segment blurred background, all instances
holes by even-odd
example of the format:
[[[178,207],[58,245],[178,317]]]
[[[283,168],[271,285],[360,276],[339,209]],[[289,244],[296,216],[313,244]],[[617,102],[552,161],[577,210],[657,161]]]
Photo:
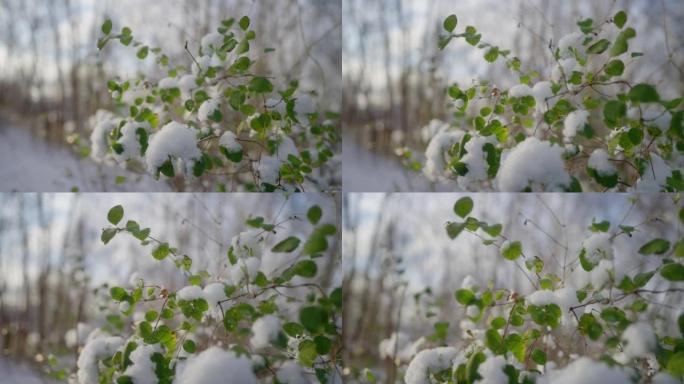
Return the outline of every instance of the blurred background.
[[[1,382],[11,384],[42,382],[40,371],[44,370],[51,354],[58,356],[59,366],[74,365],[79,343],[74,344],[74,329],[78,328],[79,339],[83,342],[88,331],[107,322],[106,316],[117,312],[108,298],[108,285],[131,287],[132,275],[174,291],[186,285],[187,278],[168,260],[159,263],[150,256],[151,248],[142,246],[132,236],[118,235],[106,246],[100,239],[101,229],[109,226],[106,214],[113,205],[121,204],[125,211],[124,220],[134,219],[143,227],[150,227],[152,236],[175,246],[193,259],[192,274],[205,269],[213,274],[223,270],[232,237],[245,230],[245,220],[250,216],[263,216],[267,222],[278,222],[295,215],[303,218],[311,205],[318,204],[323,210],[322,222],[337,223],[339,215],[337,199],[324,194],[302,194],[286,197],[270,194],[0,194],[0,372]],[[325,289],[340,285],[339,250],[339,239],[331,243],[331,261],[319,269],[320,285]],[[304,238],[311,230],[305,219],[285,222],[280,229]]]
[[[445,343],[461,349],[467,336],[465,329],[475,327],[465,319],[465,310],[454,300],[454,292],[464,284],[482,287],[509,288],[522,295],[536,291],[515,263],[502,259],[497,248],[484,246],[479,238],[465,231],[451,241],[444,228],[447,221],[458,221],[451,207],[463,194],[411,194],[346,194],[344,198],[343,219],[344,331],[347,364],[355,375],[369,367],[381,383],[393,383],[402,376],[385,348],[379,344],[396,332],[403,335],[396,339],[402,365],[410,362],[410,356],[402,356],[402,350],[410,350],[412,343],[426,337],[416,351],[440,345],[440,341],[430,340],[436,322],[449,322]],[[468,195],[475,201],[471,216],[492,224],[503,224],[503,235],[521,242],[527,257],[537,256],[545,262],[544,273],[555,273],[560,276],[564,262],[568,271],[578,268],[577,258],[583,241],[591,234],[587,227],[594,221],[610,220],[612,231],[619,224],[639,227],[631,237],[623,235],[613,241],[615,273],[632,274],[655,269],[661,261],[639,255],[636,250],[656,236],[673,242],[682,237],[683,229],[677,214],[680,204],[676,195],[578,194],[493,194],[481,193]],[[649,302],[649,319],[659,332],[676,332],[676,318],[684,309],[684,292],[645,297]],[[588,273],[568,273],[568,283],[582,288]],[[648,289],[660,289],[672,284],[656,274],[647,285]],[[390,353],[394,347],[393,341],[389,345]]]
[[[195,53],[203,35],[216,29],[221,20],[248,15],[257,34],[254,52],[263,52],[268,47],[276,50],[257,58],[255,69],[258,73],[271,74],[281,80],[283,89],[291,79],[300,79],[300,90],[312,93],[308,108],[339,111],[341,96],[341,0],[179,0],[151,1],[139,0],[0,0],[0,177],[2,190],[39,191],[67,191],[77,185],[82,190],[121,190],[127,187],[104,182],[118,175],[130,176],[129,189],[151,191],[168,189],[162,184],[135,177],[118,169],[114,170],[81,161],[66,149],[65,134],[79,133],[87,138],[91,129],[86,120],[99,108],[113,108],[105,83],[114,77],[133,78],[142,73],[155,82],[166,75],[160,72],[151,54],[146,60],[137,60],[134,47],[110,44],[101,52],[96,46],[101,24],[110,17],[115,27],[130,26],[136,39],[163,49],[172,63],[189,65],[192,61],[184,50],[185,42]]]
[[[439,51],[437,44],[443,21],[450,13],[458,16],[457,32],[469,25],[476,27],[483,40],[512,51],[512,55],[520,58],[524,69],[537,70],[544,79],[550,75],[552,59],[548,48],[550,40],[557,44],[559,38],[578,30],[576,22],[583,19],[606,20],[620,10],[626,10],[629,24],[637,31],[637,37],[630,41],[630,49],[644,53],[637,65],[628,66],[624,74],[627,79],[655,84],[664,98],[680,97],[684,90],[684,25],[680,21],[684,16],[684,4],[679,0],[614,0],[602,1],[582,0],[562,2],[547,0],[524,0],[508,1],[486,0],[383,0],[371,2],[360,0],[344,0],[343,5],[343,55],[342,74],[344,82],[343,119],[345,132],[343,180],[345,191],[369,191],[388,192],[400,190],[430,191],[436,188],[421,176],[403,169],[394,153],[395,147],[406,146],[422,153],[430,136],[422,136],[421,129],[433,119],[449,120],[449,111],[445,95],[447,86],[456,82],[465,88],[474,79],[487,79],[504,89],[513,85],[518,76],[511,76],[503,61],[491,65],[483,59],[482,52],[461,39],[454,41],[443,51]]]

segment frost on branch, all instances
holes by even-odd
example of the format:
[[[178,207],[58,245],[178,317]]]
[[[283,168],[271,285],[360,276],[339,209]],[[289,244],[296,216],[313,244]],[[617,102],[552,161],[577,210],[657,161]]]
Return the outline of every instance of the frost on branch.
[[[422,131],[423,141],[427,142],[424,160],[405,147],[397,150],[405,166],[412,170],[421,170],[431,182],[452,184],[456,190],[485,191],[683,191],[684,137],[682,95],[661,95],[655,85],[632,81],[632,68],[640,66],[642,53],[634,51],[630,45],[637,32],[628,25],[626,13],[621,11],[604,22],[587,19],[577,22],[578,30],[550,43],[548,54],[553,63],[550,69],[529,70],[514,53],[485,41],[474,26],[459,26],[455,14],[446,18],[438,45],[442,51],[450,44],[470,45],[482,51],[484,61],[491,63],[503,60],[510,73],[512,86],[505,89],[485,79],[475,79],[469,85],[449,84],[446,88],[454,119],[448,123],[433,119]]]
[[[257,35],[250,27],[249,18],[223,20],[218,28],[196,42],[177,42],[188,54],[184,63],[175,63],[159,49],[134,39],[132,30],[124,26],[120,33],[112,31],[111,21],[105,22],[111,27],[101,29],[105,35],[98,40],[98,48],[103,50],[110,41],[117,40],[125,46],[135,47],[138,60],[153,58],[161,73],[134,79],[111,79],[106,83],[115,105],[112,112],[100,111],[91,119],[90,148],[80,148],[97,161],[117,164],[130,170],[172,179],[171,183],[176,189],[271,191],[324,191],[339,188],[339,144],[338,113],[317,108],[314,92],[300,89],[297,79],[277,79],[266,73],[257,73],[257,60],[252,47]]]

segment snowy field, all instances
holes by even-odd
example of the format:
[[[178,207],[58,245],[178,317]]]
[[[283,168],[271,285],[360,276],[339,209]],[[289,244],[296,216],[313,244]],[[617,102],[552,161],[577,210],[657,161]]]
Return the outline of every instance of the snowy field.
[[[4,384],[49,384],[56,383],[56,381],[44,378],[39,374],[26,365],[22,365],[8,360],[0,359],[0,381]]]
[[[343,187],[345,192],[388,192],[429,191],[444,189],[430,183],[425,177],[420,174],[406,170],[396,159],[386,157],[372,152],[361,145],[352,137],[348,136],[343,139]]]
[[[0,120],[0,191],[65,192],[71,191],[74,187],[81,191],[142,191],[159,192],[171,190],[165,182],[158,182],[148,176],[141,176],[116,167],[101,165],[89,160],[80,159],[66,147],[49,144],[34,136],[29,132],[10,126],[4,121]],[[120,185],[115,184],[116,176],[124,176],[127,180]]]

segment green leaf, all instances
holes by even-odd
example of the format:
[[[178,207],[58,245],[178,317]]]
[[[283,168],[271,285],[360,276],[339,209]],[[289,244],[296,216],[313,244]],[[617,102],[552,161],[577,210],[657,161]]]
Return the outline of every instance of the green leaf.
[[[315,206],[310,207],[308,211],[307,212],[307,218],[311,224],[317,224],[320,219],[322,215],[322,209],[317,205],[313,205]]]
[[[107,228],[102,231],[101,238],[101,240],[105,245],[115,236],[118,231],[116,228]]]
[[[605,69],[605,73],[610,76],[618,76],[622,75],[623,72],[625,67],[623,61],[619,60],[618,58],[607,63]]]
[[[535,348],[532,353],[531,357],[533,361],[540,365],[544,365],[545,364],[547,360],[547,356],[545,352],[539,349]]]
[[[652,86],[648,84],[642,83],[636,85],[629,90],[628,96],[631,101],[638,102],[646,103],[653,102],[658,102],[660,99],[659,95],[656,89]]]
[[[304,327],[298,323],[292,322],[290,322],[283,325],[283,331],[288,335],[291,337],[299,337],[303,335],[304,333]]]
[[[249,84],[249,89],[254,92],[259,93],[269,93],[273,91],[273,86],[271,82],[267,79],[263,77],[253,77]]]
[[[609,100],[604,106],[603,113],[605,122],[607,126],[611,127],[615,127],[618,123],[618,121],[626,115],[626,106],[624,102],[617,100]]]
[[[670,263],[663,266],[660,272],[661,276],[668,280],[673,281],[684,281],[684,265],[677,263]]]
[[[486,233],[492,237],[496,237],[499,236],[502,230],[502,225],[500,224],[496,224],[492,225],[481,225],[481,229]]]
[[[149,50],[148,46],[142,46],[137,52],[137,57],[142,60],[146,58],[148,54]]]
[[[109,19],[108,19],[102,24],[101,29],[101,31],[106,35],[107,35],[111,32],[112,28],[112,21]]]
[[[317,333],[324,327],[327,322],[327,314],[322,308],[315,306],[308,306],[310,307],[305,307],[300,310],[299,317],[300,322],[305,329],[309,332],[313,334]]]
[[[108,220],[111,224],[116,225],[120,222],[123,217],[124,213],[124,208],[120,205],[116,205],[110,209],[107,216]]]
[[[446,230],[449,237],[452,239],[456,238],[465,228],[467,223],[448,222],[446,226]]]
[[[484,57],[487,62],[495,62],[498,57],[499,53],[499,49],[496,47],[492,47],[485,53]]]
[[[640,248],[638,252],[643,255],[647,255],[654,254],[661,255],[667,252],[670,246],[670,242],[664,239],[657,238],[650,241],[645,244]]]
[[[128,294],[125,289],[124,289],[120,287],[112,287],[110,290],[110,295],[114,301],[121,301],[125,300],[128,296]]]
[[[290,236],[277,244],[270,250],[273,252],[292,252],[298,247],[300,243],[300,239],[294,236]]]
[[[186,352],[191,353],[195,353],[196,349],[196,345],[194,341],[190,340],[185,340],[183,344],[183,348]]]
[[[613,20],[613,21],[617,27],[621,29],[625,24],[627,20],[627,16],[625,12],[623,11],[619,11],[614,15]]]
[[[504,345],[502,337],[497,330],[493,329],[488,329],[485,333],[485,346],[487,347],[496,355],[502,354],[506,352],[506,349]]]
[[[602,39],[588,47],[587,52],[587,53],[592,54],[600,54],[606,51],[610,45],[612,43],[606,39]]]
[[[248,29],[250,24],[250,18],[246,16],[243,16],[239,21],[239,25],[242,30],[244,31]]]
[[[317,272],[317,266],[315,262],[311,260],[303,260],[294,265],[292,269],[293,273],[302,277],[311,278],[315,276]]]
[[[455,292],[455,296],[458,303],[466,306],[470,304],[473,300],[475,297],[474,293],[469,289],[467,289],[461,288],[463,289],[459,289]]]
[[[504,247],[502,247],[501,251],[503,257],[509,260],[515,260],[522,255],[522,244],[518,241],[514,241],[509,243]]]
[[[169,245],[167,243],[163,243],[153,250],[152,255],[156,260],[162,260],[166,258],[169,255],[170,251]]]
[[[606,232],[609,230],[610,226],[610,222],[609,222],[605,220],[600,222],[596,222],[592,221],[592,223],[589,229],[593,232]]]
[[[679,315],[678,319],[678,323],[680,334],[682,334],[683,337],[684,335],[684,313],[683,313]]]
[[[299,352],[297,355],[300,362],[303,366],[307,367],[311,367],[316,359],[318,355],[316,348],[316,344],[311,340],[305,340],[300,342],[298,348]]]
[[[453,32],[453,31],[457,25],[457,19],[456,15],[452,14],[451,14],[444,20],[443,25],[444,29],[448,32]]]
[[[636,31],[631,27],[624,30],[620,33],[616,39],[610,52],[610,56],[617,56],[628,51],[628,40],[636,36]]]
[[[600,338],[603,333],[603,328],[601,324],[597,320],[593,314],[583,314],[580,319],[578,330],[583,334],[588,336],[592,340],[596,340]]]
[[[681,378],[684,374],[684,351],[679,351],[672,355],[669,359],[666,367],[669,373],[674,376]]]
[[[456,214],[462,218],[464,218],[472,211],[473,207],[473,200],[469,197],[463,197],[458,200],[454,205],[453,209]]]

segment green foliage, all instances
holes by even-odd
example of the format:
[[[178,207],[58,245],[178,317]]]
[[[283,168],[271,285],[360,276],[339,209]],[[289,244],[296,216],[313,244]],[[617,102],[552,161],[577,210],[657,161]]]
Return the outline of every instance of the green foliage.
[[[519,258],[522,254],[522,244],[518,241],[508,242],[505,246],[502,246],[501,253],[504,258],[510,260],[515,260]]]
[[[643,255],[649,255],[653,254],[660,255],[665,254],[668,250],[671,244],[666,239],[654,239],[648,242],[641,247],[638,252]]]
[[[111,224],[116,225],[120,222],[123,217],[124,213],[123,207],[120,205],[116,205],[110,209],[107,216],[108,220]]]
[[[473,200],[469,197],[463,197],[456,202],[454,206],[454,212],[462,218],[464,218],[469,215],[472,210],[473,206]]]
[[[448,32],[453,32],[453,31],[457,25],[457,19],[456,15],[453,14],[449,16],[444,20],[443,25],[444,29]]]
[[[300,239],[294,236],[290,236],[277,244],[270,250],[273,252],[292,252],[298,247],[300,243]]]

